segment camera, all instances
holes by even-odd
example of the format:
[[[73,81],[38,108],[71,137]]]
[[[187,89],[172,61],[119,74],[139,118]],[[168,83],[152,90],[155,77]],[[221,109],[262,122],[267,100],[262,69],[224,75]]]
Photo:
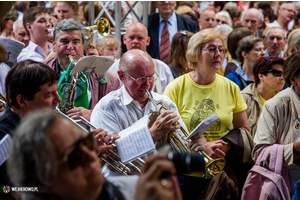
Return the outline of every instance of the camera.
[[[171,162],[172,161],[175,166],[177,173],[177,175],[188,174],[196,172],[201,172],[205,173],[205,164],[203,154],[195,153],[179,153],[169,152],[168,154],[168,158]]]

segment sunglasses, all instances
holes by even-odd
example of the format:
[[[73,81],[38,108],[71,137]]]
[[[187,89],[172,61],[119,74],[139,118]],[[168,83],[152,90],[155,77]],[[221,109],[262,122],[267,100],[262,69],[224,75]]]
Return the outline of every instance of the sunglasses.
[[[272,70],[268,70],[267,73],[271,73],[276,77],[281,77],[283,73],[282,71],[274,69],[270,69]]]
[[[217,19],[215,20],[219,23],[222,22],[222,24],[227,24],[227,22],[225,21],[219,20],[221,19]]]
[[[76,168],[84,162],[86,154],[83,152],[82,148],[83,146],[87,147],[91,151],[95,149],[95,143],[94,136],[92,132],[89,132],[87,136],[83,137],[82,137],[73,145],[67,148],[65,152],[64,153],[63,159],[59,162],[62,163],[67,163],[71,171],[72,170]]]

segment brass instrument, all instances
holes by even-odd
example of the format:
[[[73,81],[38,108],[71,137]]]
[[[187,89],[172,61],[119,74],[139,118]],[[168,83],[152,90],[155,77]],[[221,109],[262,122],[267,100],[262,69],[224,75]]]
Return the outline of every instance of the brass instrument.
[[[121,174],[126,176],[135,174],[133,173],[135,172],[139,174],[141,173],[140,167],[141,168],[145,162],[140,158],[137,159],[132,162],[125,164],[120,161],[117,161],[108,154],[106,152],[102,152],[99,156],[99,158],[109,165],[111,167]],[[89,132],[88,130],[79,125],[76,121],[80,121],[93,130],[97,128],[94,126],[88,121],[84,118],[80,116],[76,115],[71,117],[71,118],[66,115],[63,113],[57,108],[56,109],[57,112],[77,126],[82,130],[87,133]],[[119,158],[119,156],[115,151],[111,150],[109,150],[109,152]],[[111,139],[106,145],[111,145],[115,146],[114,141]]]
[[[62,101],[59,106],[59,108],[65,115],[67,111],[72,109],[74,106],[74,102],[76,94],[76,87],[77,81],[79,81],[80,72],[78,72],[73,75],[71,75],[71,79],[70,83],[65,84],[67,85],[65,89],[64,90]],[[75,62],[72,56],[70,55],[69,54],[70,65],[74,63]]]
[[[84,30],[87,32],[84,37],[85,40],[89,40],[92,36],[92,30],[96,30],[100,33],[99,34],[105,37],[106,36],[110,33],[110,23],[106,18],[102,17],[97,21],[97,24],[93,26],[83,27],[83,31]]]
[[[225,166],[226,161],[223,159],[214,159],[207,155],[203,150],[198,153],[203,154],[203,155],[205,163],[205,168],[209,175],[211,177],[219,173]],[[174,150],[180,153],[185,153],[190,152],[185,142],[183,137],[178,132],[174,131],[168,133],[168,142]],[[144,92],[159,112],[163,112],[165,110],[169,110],[169,109],[166,104],[162,103],[163,102],[158,103],[154,100],[150,93],[146,90]],[[180,129],[184,135],[185,138],[189,135],[188,131],[183,128],[183,126],[182,125]],[[181,125],[178,121],[173,125]]]
[[[5,107],[6,107],[6,103],[7,105],[6,100],[3,94],[1,92],[0,95],[0,104],[1,104]]]

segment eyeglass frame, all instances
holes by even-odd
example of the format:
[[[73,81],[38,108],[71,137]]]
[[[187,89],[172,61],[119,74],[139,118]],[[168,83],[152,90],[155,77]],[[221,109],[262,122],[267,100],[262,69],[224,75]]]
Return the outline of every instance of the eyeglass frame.
[[[135,78],[131,76],[127,73],[123,71],[122,72],[133,80],[138,84],[143,85],[145,83],[146,83],[147,80],[151,80],[152,79],[149,79],[153,77],[154,79],[153,80],[156,81],[157,80],[159,76],[157,72],[155,70],[154,72],[151,76],[147,76]],[[140,84],[140,83],[137,82],[143,78],[146,78],[146,81]],[[155,80],[154,75],[156,74],[157,78]]]
[[[287,10],[289,12],[293,12],[295,16],[297,13],[297,12],[290,9],[284,8],[281,9],[283,10]]]
[[[204,48],[201,50],[208,51],[210,53],[214,53],[214,56],[218,51],[220,54],[224,54],[225,55],[226,54],[228,50],[226,48],[222,47],[224,49],[220,51],[220,49],[218,48],[212,47],[208,47],[210,48]],[[208,50],[212,48],[216,48],[215,49],[213,52],[210,50]]]
[[[272,73],[273,76],[278,77],[281,77],[283,75],[283,71],[276,69],[270,69],[269,71],[268,69],[266,73]],[[280,73],[280,75],[280,76],[279,75],[279,74],[275,75],[274,73]]]
[[[71,170],[73,170],[79,166],[83,163],[83,158],[84,154],[82,149],[82,145],[92,151],[95,150],[95,146],[96,146],[93,132],[89,132],[85,137],[80,137],[74,144],[70,146],[64,151],[64,155],[62,159],[58,161],[58,164],[62,164],[66,163],[70,169]],[[80,157],[76,156],[77,162],[78,163],[71,163],[71,159],[69,157],[75,150],[79,150],[80,154],[81,153]],[[91,140],[91,146],[89,147],[85,142],[89,140]]]

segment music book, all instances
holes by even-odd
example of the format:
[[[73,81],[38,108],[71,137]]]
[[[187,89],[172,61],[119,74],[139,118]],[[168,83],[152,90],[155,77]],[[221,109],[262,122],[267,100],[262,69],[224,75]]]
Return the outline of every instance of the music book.
[[[86,56],[84,57],[83,57],[77,62],[76,63],[70,74],[72,75],[73,74],[77,72],[82,72],[84,71],[86,73],[93,73],[95,72],[99,74],[103,74],[111,67],[114,62],[113,60],[113,56]]]
[[[155,145],[152,138],[148,127],[148,123],[149,119],[147,115],[142,118],[129,127],[120,132],[119,133],[120,138],[115,141],[116,145],[121,161],[126,164],[127,163],[151,152],[155,150]]]
[[[1,139],[0,144],[0,167],[9,157],[9,151],[10,145],[12,141],[12,140],[9,134],[7,134]]]
[[[199,133],[203,133],[219,119],[218,115],[214,114],[215,115],[211,115],[211,116],[206,118],[200,123],[199,124],[190,134],[186,139],[187,140],[194,136],[195,134],[201,132]]]

